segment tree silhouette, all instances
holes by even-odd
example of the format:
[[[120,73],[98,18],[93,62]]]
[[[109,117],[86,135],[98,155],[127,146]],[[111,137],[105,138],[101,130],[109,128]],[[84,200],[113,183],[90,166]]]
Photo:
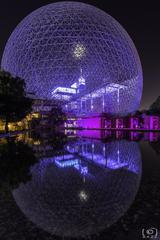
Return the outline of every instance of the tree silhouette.
[[[49,123],[49,125],[53,128],[54,128],[62,124],[63,124],[66,119],[66,115],[62,109],[60,105],[60,104],[55,103],[55,106],[53,106],[50,112],[48,117]]]
[[[5,131],[8,132],[8,123],[22,120],[27,114],[31,112],[32,102],[32,100],[26,96],[25,88],[25,84],[24,80],[19,78],[20,77],[14,77],[9,73],[4,71],[0,71],[0,116],[5,122]]]
[[[160,115],[160,95],[153,103],[150,107],[148,111],[150,115],[151,114]]]

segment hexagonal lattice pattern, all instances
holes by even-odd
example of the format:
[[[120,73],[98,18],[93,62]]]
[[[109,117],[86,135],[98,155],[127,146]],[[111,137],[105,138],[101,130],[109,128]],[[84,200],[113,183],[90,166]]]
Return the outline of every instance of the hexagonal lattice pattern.
[[[11,35],[5,48],[1,64],[2,68],[26,80],[27,87],[27,91],[34,93],[37,98],[53,99],[55,98],[67,103],[66,108],[71,111],[82,113],[88,112],[95,113],[106,112],[123,114],[134,111],[138,108],[140,102],[142,91],[142,73],[140,61],[137,52],[131,39],[125,31],[116,20],[101,10],[87,4],[74,2],[59,2],[42,7],[27,16],[16,28]],[[76,93],[72,93],[73,87]]]

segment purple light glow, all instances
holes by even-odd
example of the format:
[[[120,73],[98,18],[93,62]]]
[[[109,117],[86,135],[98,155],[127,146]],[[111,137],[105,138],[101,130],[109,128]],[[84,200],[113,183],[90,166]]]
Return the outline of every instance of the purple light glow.
[[[41,7],[30,14],[18,25],[11,35],[5,47],[1,64],[1,68],[13,74],[25,79],[28,92],[34,93],[36,98],[53,99],[61,100],[62,104],[66,105],[65,110],[79,115],[83,114],[92,113],[92,114],[105,112],[115,114],[125,115],[138,109],[140,103],[142,92],[142,71],[140,61],[135,47],[129,36],[119,23],[109,15],[101,10],[87,4],[75,2],[58,2]]]
[[[147,129],[156,130],[160,129],[160,118],[157,116],[145,116],[144,121],[144,129]]]
[[[93,117],[87,116],[89,117],[84,117],[78,118],[76,119],[74,127],[80,127],[84,129],[105,129],[107,130],[112,129],[116,129],[139,130],[151,130],[149,131],[155,130],[159,130],[160,128],[160,117],[158,116],[153,116],[143,115],[141,116],[122,117],[120,118],[110,118],[99,116]]]
[[[81,118],[77,119],[77,125],[78,127],[87,128],[101,128],[101,117],[89,117],[91,118],[87,117],[89,118]]]

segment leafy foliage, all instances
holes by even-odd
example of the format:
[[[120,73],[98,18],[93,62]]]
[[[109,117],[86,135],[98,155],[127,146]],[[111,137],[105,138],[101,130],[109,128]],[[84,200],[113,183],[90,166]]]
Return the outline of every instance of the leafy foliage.
[[[14,77],[9,73],[4,71],[0,71],[0,117],[6,121],[6,128],[8,124],[8,122],[12,122],[22,120],[31,110],[32,104],[32,100],[27,97],[25,92],[25,88],[26,88],[24,80],[23,80],[18,77]]]

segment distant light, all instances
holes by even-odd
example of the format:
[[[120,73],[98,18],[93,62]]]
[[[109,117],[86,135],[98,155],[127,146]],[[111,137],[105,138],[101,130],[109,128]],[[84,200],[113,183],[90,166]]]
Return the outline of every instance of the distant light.
[[[52,95],[56,93],[65,93],[76,94],[76,90],[73,88],[62,87],[58,87],[56,88],[52,91]]]
[[[84,45],[79,43],[77,44],[76,45],[74,49],[74,57],[78,59],[81,59],[85,54],[86,49]]]
[[[85,175],[88,174],[88,167],[81,167],[81,174]]]
[[[53,89],[52,94],[52,98],[54,98],[60,100],[66,100],[66,101],[70,100],[72,95],[76,94],[76,89],[72,88],[64,87],[55,87],[57,88]]]
[[[103,147],[103,150],[105,153],[106,149],[105,144]]]
[[[85,85],[85,79],[81,76],[78,81],[79,83],[80,84]]]
[[[73,88],[77,89],[78,88],[78,84],[76,82],[72,84],[71,87],[72,88]]]
[[[88,194],[83,190],[79,193],[79,197],[82,202],[86,202],[88,199]]]
[[[52,95],[53,98],[58,100],[69,101],[71,98],[71,96],[66,95],[62,95],[58,94],[56,95]]]
[[[72,159],[74,160],[62,161],[55,160],[56,165],[62,168],[64,168],[74,166],[78,164],[78,159]]]

